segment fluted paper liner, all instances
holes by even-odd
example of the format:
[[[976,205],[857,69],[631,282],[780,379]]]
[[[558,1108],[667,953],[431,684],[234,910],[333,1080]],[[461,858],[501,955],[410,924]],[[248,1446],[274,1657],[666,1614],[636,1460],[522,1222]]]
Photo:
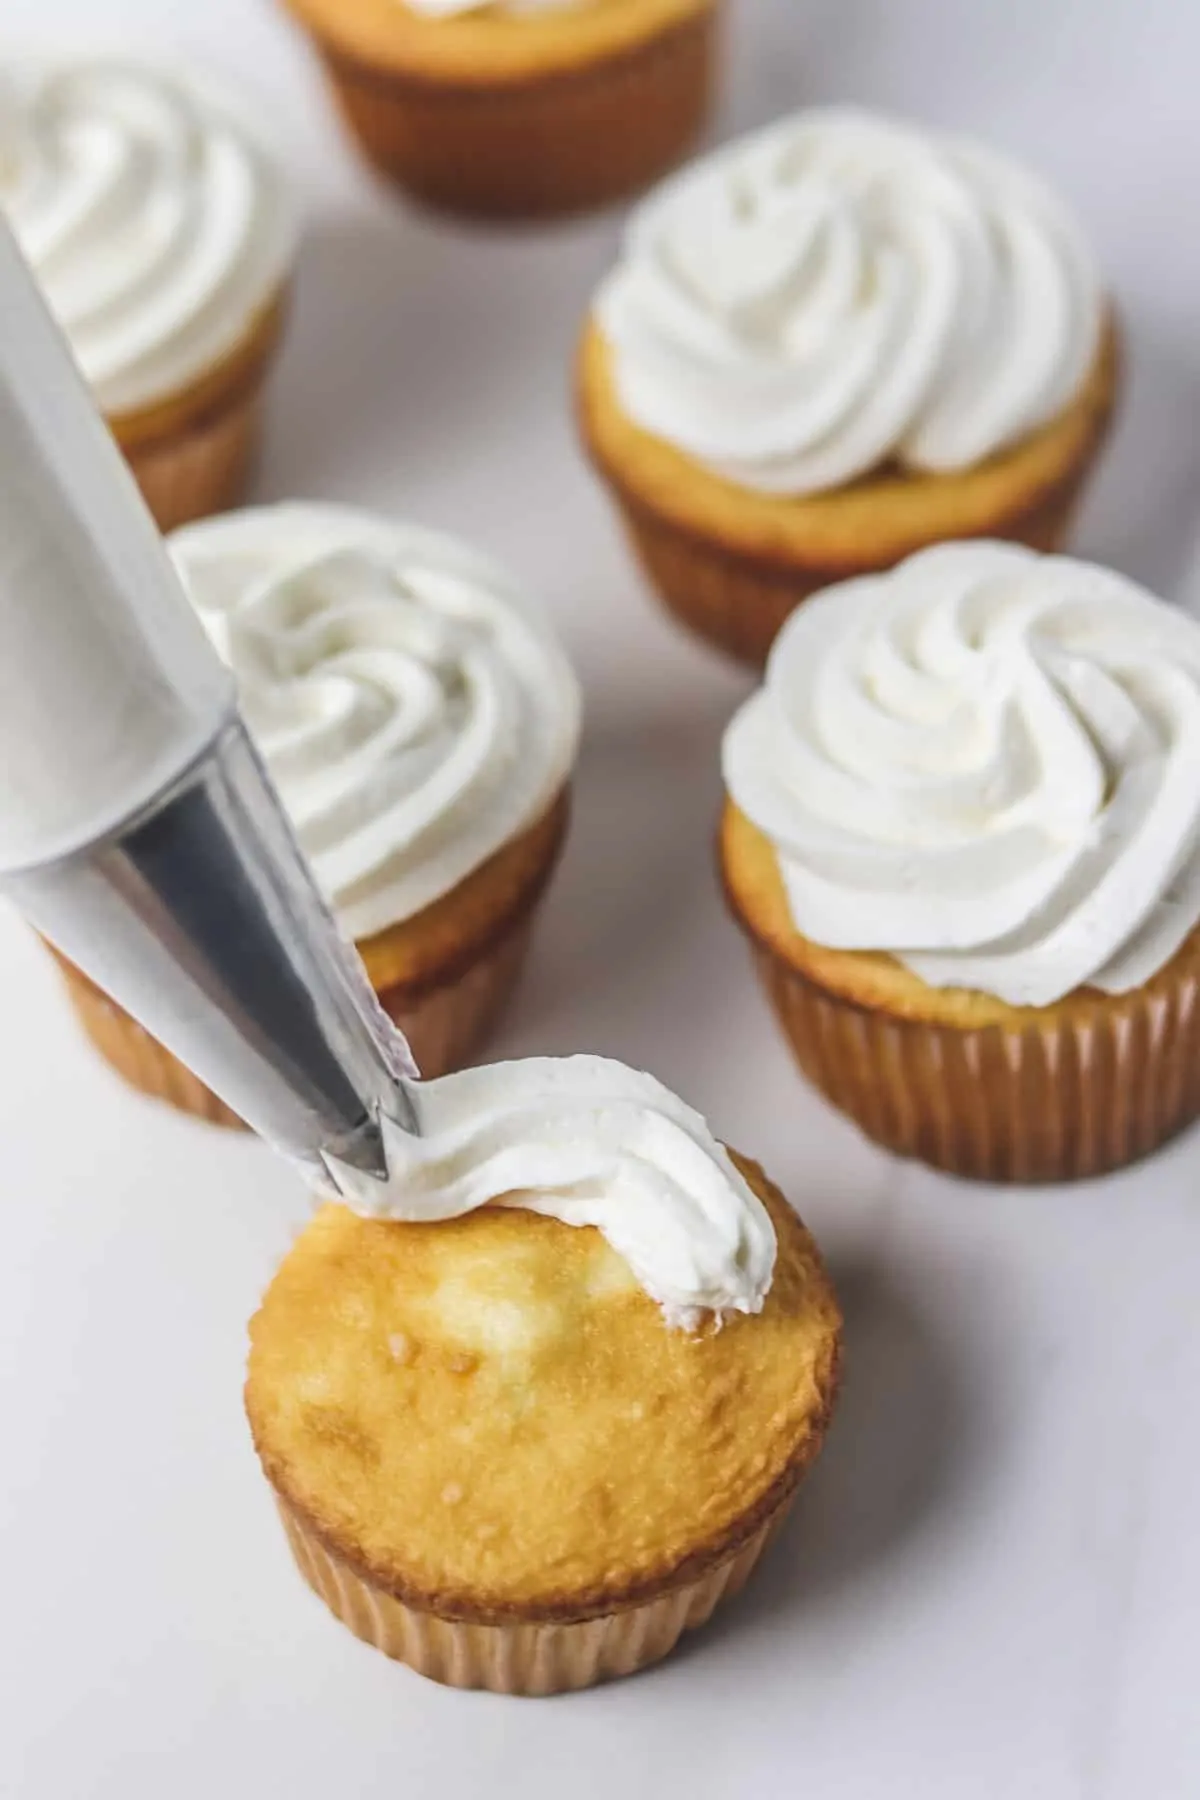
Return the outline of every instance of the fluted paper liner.
[[[411,1002],[400,989],[383,991],[379,999],[407,1038],[423,1077],[434,1078],[461,1067],[472,1059],[493,1029],[518,980],[527,953],[534,917],[532,910],[453,982],[433,989]],[[242,1121],[167,1049],[73,965],[58,957],[75,1013],[93,1045],[131,1086],[184,1112],[224,1126],[240,1127]]]
[[[578,1623],[523,1621],[493,1625],[461,1622],[411,1607],[372,1584],[327,1549],[277,1494],[276,1501],[294,1557],[305,1580],[333,1613],[356,1636],[428,1678],[449,1686],[533,1697],[581,1689],[646,1668],[670,1654],[685,1631],[704,1625],[720,1602],[737,1595],[783,1523],[795,1497],[795,1489],[744,1545],[700,1576],[649,1601]]]
[[[241,1127],[241,1121],[205,1084],[102,990],[66,960],[58,957],[75,1015],[95,1048],[129,1085],[182,1111],[224,1127]]]
[[[578,73],[560,73],[508,86],[452,86],[353,63],[328,44],[318,43],[340,111],[367,158],[385,174],[434,206],[475,216],[530,217],[585,211],[642,189],[680,160],[700,131],[709,110],[715,62],[716,14],[708,11],[639,46]]]
[[[991,1181],[1041,1183],[1100,1176],[1145,1156],[1200,1117],[1200,984],[1190,968],[1128,994],[1073,996],[1039,1020],[966,1028],[902,1019],[849,1002],[820,988],[758,944],[753,951],[765,988],[806,1077],[881,1146],[961,1176]]]
[[[284,320],[285,300],[281,297],[255,322],[241,345],[215,370],[156,413],[110,419],[110,428],[162,533],[230,508],[245,498],[262,431],[264,390]]]
[[[126,459],[161,532],[167,533],[182,525],[233,508],[246,496],[262,429],[262,380],[248,394],[228,401],[216,412],[154,443],[125,451]]]

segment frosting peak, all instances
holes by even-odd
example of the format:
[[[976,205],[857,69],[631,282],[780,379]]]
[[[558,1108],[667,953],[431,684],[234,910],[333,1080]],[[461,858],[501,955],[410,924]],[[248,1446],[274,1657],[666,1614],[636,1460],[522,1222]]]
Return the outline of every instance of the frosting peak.
[[[599,1230],[674,1326],[694,1330],[703,1314],[757,1313],[770,1286],[777,1246],[769,1214],[700,1117],[653,1078],[598,1056],[543,1058],[478,1068],[410,1087],[421,1136],[391,1128],[385,1132],[391,1178],[386,1185],[341,1166],[337,1174],[352,1207],[372,1216],[420,1223],[454,1219],[488,1204],[530,1210],[573,1226],[592,1226]]]
[[[928,984],[986,991],[1011,1004],[1047,1005],[1084,984],[1117,994],[1142,984],[1168,962],[1200,919],[1200,626],[1127,580],[1096,566],[995,543],[970,541],[921,552],[887,575],[846,582],[809,600],[792,615],[773,648],[763,689],[742,708],[726,734],[725,781],[734,803],[774,844],[796,929],[834,949],[890,951]]]
[[[620,261],[596,305],[622,407],[637,424],[744,488],[794,496],[841,486],[891,460],[918,471],[966,468],[1021,440],[1061,412],[1078,393],[1098,353],[1103,299],[1096,269],[1066,212],[1034,177],[982,147],[850,110],[804,112],[718,152],[665,183],[633,215]]]
[[[175,532],[169,545],[196,608],[235,677],[243,710],[326,897],[347,934],[360,941],[411,916],[443,896],[546,811],[570,776],[579,730],[579,693],[570,665],[523,595],[500,569],[449,538],[338,507],[287,505],[232,514]]]
[[[228,355],[285,281],[295,244],[295,218],[280,173],[245,123],[199,88],[152,68],[110,59],[51,68],[36,81],[0,86],[0,201],[102,409],[111,416],[153,404],[192,383]]]

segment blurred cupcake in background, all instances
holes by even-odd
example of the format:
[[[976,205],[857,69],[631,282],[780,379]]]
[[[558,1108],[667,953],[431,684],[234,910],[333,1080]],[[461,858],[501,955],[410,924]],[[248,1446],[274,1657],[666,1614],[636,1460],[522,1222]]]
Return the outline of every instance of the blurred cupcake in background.
[[[727,731],[721,861],[727,895],[800,1066],[821,1091],[883,1146],[967,1177],[1040,1182],[1102,1174],[1148,1153],[1200,1116],[1200,625],[1120,576],[1089,564],[993,542],[940,545],[883,576],[860,578],[815,597],[789,620],[773,649],[764,684]]]
[[[61,60],[7,80],[0,94],[0,206],[4,209],[158,523],[163,531],[231,505],[241,498],[258,436],[263,388],[280,336],[298,234],[294,206],[283,175],[242,114],[224,98],[176,73],[129,60]]]
[[[707,117],[715,73],[719,0],[284,0],[321,55],[342,115],[369,161],[427,203],[456,212],[484,216],[532,217],[588,210],[644,188],[685,155]]]
[[[985,148],[851,110],[803,112],[699,162],[654,193],[631,219],[620,262],[599,293],[583,341],[579,376],[582,431],[596,465],[614,493],[646,570],[671,610],[705,638],[749,662],[760,665],[785,618],[809,593],[842,578],[885,568],[943,538],[998,536],[1045,550],[1059,546],[1108,432],[1118,385],[1118,331],[1094,261],[1067,212],[1033,176]]]
[[[170,547],[194,603],[236,677],[242,710],[344,935],[355,941],[381,1003],[407,1035],[423,1076],[438,1076],[470,1060],[493,1025],[520,973],[535,911],[563,845],[580,718],[578,686],[566,658],[516,585],[485,558],[438,534],[342,508],[295,504],[234,513],[176,533]],[[95,1044],[132,1085],[218,1123],[237,1123],[221,1102],[79,971],[65,970],[78,1015]]]

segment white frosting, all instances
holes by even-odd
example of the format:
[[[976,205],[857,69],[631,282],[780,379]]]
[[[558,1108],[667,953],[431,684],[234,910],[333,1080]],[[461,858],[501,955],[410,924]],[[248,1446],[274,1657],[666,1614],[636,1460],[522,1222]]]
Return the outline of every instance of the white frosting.
[[[383,1184],[339,1163],[336,1174],[349,1205],[370,1216],[415,1222],[455,1219],[486,1205],[526,1209],[571,1225],[597,1228],[673,1325],[693,1330],[703,1314],[758,1313],[771,1283],[777,1242],[770,1215],[701,1118],[652,1077],[600,1057],[533,1059],[478,1068],[409,1087],[421,1135],[384,1128],[391,1179]]]
[[[809,600],[792,615],[773,648],[763,689],[742,708],[726,735],[723,766],[731,798],[775,845],[794,921],[801,934],[831,948],[892,952],[928,984],[982,990],[1012,1004],[1046,1005],[1084,984],[1117,994],[1141,985],[1168,961],[1200,920],[1200,625],[1115,573],[1084,563],[990,542],[947,544],[914,556],[890,574],[847,582]]]
[[[410,917],[443,896],[546,811],[569,777],[577,746],[580,704],[576,680],[565,657],[520,590],[485,558],[438,534],[337,507],[289,505],[239,512],[183,529],[169,544],[192,600],[236,678],[242,707],[320,884],[347,934],[359,940]]]
[[[37,78],[0,89],[0,200],[103,411],[112,416],[157,402],[186,387],[227,355],[287,279],[297,235],[293,208],[281,174],[244,121],[190,84],[158,70],[107,59],[52,68]]]
[[[1045,188],[1025,171],[978,146],[845,109],[802,113],[697,163],[654,193],[632,217],[619,265],[598,296],[597,317],[611,350],[620,405],[637,424],[744,488],[794,496],[841,486],[891,460],[912,470],[943,471],[966,468],[1018,441],[1060,413],[1080,389],[1097,354],[1103,316],[1102,285],[1071,220]]]

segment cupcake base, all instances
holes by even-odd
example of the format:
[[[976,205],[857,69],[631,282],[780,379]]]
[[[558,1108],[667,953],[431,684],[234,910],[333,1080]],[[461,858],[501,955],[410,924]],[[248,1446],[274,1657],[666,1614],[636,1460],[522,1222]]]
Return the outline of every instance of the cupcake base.
[[[781,561],[727,553],[636,500],[631,491],[615,489],[625,529],[639,563],[669,611],[691,631],[750,667],[762,668],[779,631],[797,604],[847,576],[844,568],[800,570]],[[999,522],[989,534],[1045,552],[1060,550],[1068,540],[1089,469],[1080,469],[1067,484],[1045,497],[1023,515]]]
[[[1119,390],[1120,350],[1117,324],[1111,320],[1092,374],[1072,406],[1029,440],[969,470],[943,475],[910,475],[888,468],[831,492],[792,498],[751,492],[715,475],[672,446],[639,429],[621,408],[606,341],[594,321],[585,331],[578,364],[578,409],[581,432],[592,460],[611,491],[640,562],[669,611],[698,635],[749,665],[760,668],[789,613],[813,593],[844,579],[889,569],[909,555],[946,539],[1000,538],[1047,552],[1061,547],[1108,434]]]
[[[758,1165],[730,1151],[733,1162],[768,1210],[778,1239],[774,1278],[760,1315],[688,1336],[666,1328],[656,1305],[617,1274],[596,1233],[490,1206],[445,1226],[407,1226],[326,1206],[288,1254],[251,1325],[245,1404],[255,1447],[301,1573],[337,1618],[362,1640],[432,1679],[453,1686],[535,1696],[586,1687],[654,1664],[742,1587],[780,1526],[825,1440],[838,1390],[842,1327],[837,1301],[810,1233]],[[630,1464],[627,1483],[614,1477],[614,1445]]]
[[[709,110],[715,69],[716,15],[706,10],[641,44],[619,50],[585,69],[553,71],[493,85],[424,78],[406,71],[368,67],[318,37],[318,44],[339,109],[367,159],[384,174],[433,207],[467,216],[509,218],[563,215],[599,207],[644,188],[681,159],[699,133]]]
[[[569,798],[565,789],[538,822],[504,847],[449,894],[418,915],[358,945],[380,1003],[406,1037],[424,1079],[445,1075],[473,1060],[496,1025],[518,981],[527,955],[538,905],[561,852],[569,816]],[[106,1060],[133,1088],[214,1124],[239,1127],[241,1120],[159,1042],[64,956],[53,950],[65,979],[69,997],[84,1031]]]
[[[79,969],[55,951],[75,1016],[91,1043],[113,1070],[131,1087],[178,1110],[222,1127],[242,1129],[244,1122],[193,1073]]]
[[[528,950],[533,921],[530,916],[474,963],[453,986],[435,989],[413,1001],[400,988],[382,992],[380,1002],[405,1036],[424,1078],[437,1078],[471,1061],[493,1031],[517,984]],[[88,1038],[112,1068],[132,1087],[183,1112],[224,1127],[244,1129],[243,1121],[180,1061],[77,968],[59,956],[73,1010]]]
[[[1017,1007],[973,990],[930,987],[888,955],[830,950],[806,939],[794,929],[773,846],[750,821],[728,802],[719,836],[721,872],[730,909],[748,939],[762,984],[803,1073],[823,1095],[882,1147],[961,1177],[986,1181],[1038,1184],[1096,1177],[1137,1161],[1200,1118],[1200,931],[1194,932],[1170,963],[1142,987],[1118,996],[1083,987],[1044,1007]]]
[[[385,990],[380,994],[381,1004],[406,1037],[423,1077],[430,1079],[462,1067],[473,1060],[494,1031],[518,984],[529,950],[534,920],[532,912],[464,972],[452,987],[436,988],[421,998],[410,998],[403,989]]]
[[[1140,1160],[1200,1118],[1200,977],[1196,972],[1127,996],[1080,995],[1069,1008],[1047,1010],[1046,1022],[972,1029],[891,1018],[822,991],[761,947],[754,954],[761,980],[803,1072],[819,1091],[882,1147],[962,1177],[994,1182],[1038,1184],[1098,1177]]]
[[[189,389],[162,405],[109,419],[110,428],[162,533],[192,521],[230,508],[245,497],[261,434],[265,383],[283,328],[285,306],[282,296],[259,318],[236,351]]]
[[[518,1622],[494,1625],[452,1620],[408,1606],[368,1581],[332,1554],[277,1495],[277,1504],[293,1555],[304,1579],[335,1616],[360,1639],[426,1677],[447,1686],[531,1697],[574,1691],[641,1671],[669,1655],[685,1632],[707,1623],[719,1603],[738,1594],[781,1527],[793,1502],[794,1492],[741,1548],[697,1578],[645,1603],[579,1622]]]

